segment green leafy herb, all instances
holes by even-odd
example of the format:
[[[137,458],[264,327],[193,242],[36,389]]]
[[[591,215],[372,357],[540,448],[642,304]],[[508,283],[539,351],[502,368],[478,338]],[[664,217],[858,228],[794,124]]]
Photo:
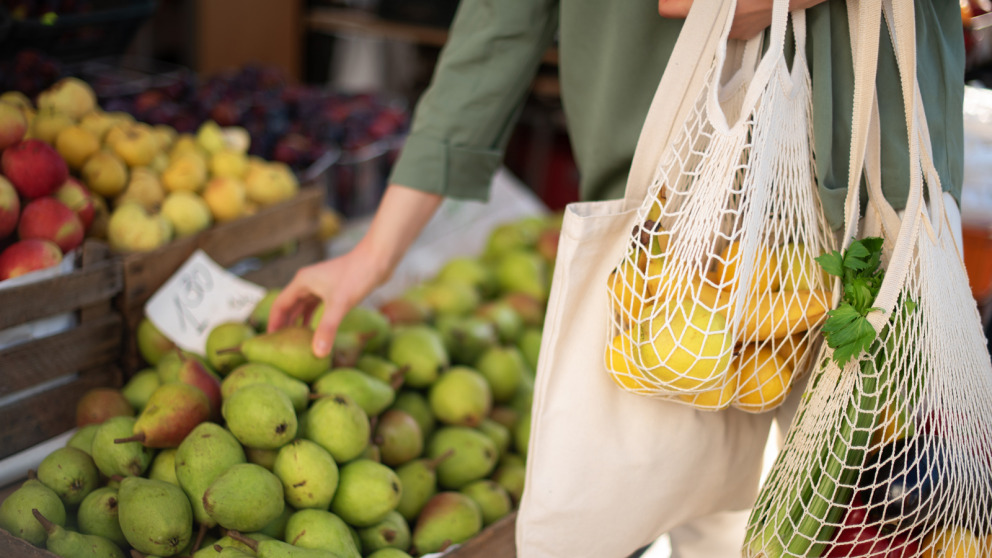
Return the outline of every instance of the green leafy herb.
[[[815,259],[827,273],[842,278],[843,296],[837,308],[829,311],[823,329],[825,340],[834,351],[833,359],[842,367],[852,358],[869,348],[878,335],[867,319],[868,313],[877,309],[872,306],[882,283],[884,272],[880,267],[884,239],[877,237],[868,237],[853,241],[843,254],[836,250],[819,256]]]

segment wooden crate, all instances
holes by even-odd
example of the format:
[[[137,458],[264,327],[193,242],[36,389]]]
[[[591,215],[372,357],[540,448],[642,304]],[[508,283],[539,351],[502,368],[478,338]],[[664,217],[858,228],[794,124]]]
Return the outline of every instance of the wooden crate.
[[[76,402],[88,389],[99,386],[120,386],[123,379],[117,363],[122,347],[122,316],[112,307],[112,299],[121,292],[123,283],[120,262],[111,256],[105,245],[87,240],[83,248],[81,266],[68,274],[0,291],[0,330],[39,319],[69,313],[77,315],[77,325],[60,333],[22,343],[0,350],[0,397],[10,401],[0,407],[0,458],[8,456],[74,428]]]
[[[323,191],[314,185],[301,188],[300,194],[286,202],[263,209],[254,215],[214,226],[200,234],[176,240],[166,246],[151,252],[122,255],[123,289],[117,300],[117,306],[123,315],[126,331],[121,363],[126,375],[130,375],[145,365],[138,351],[134,333],[144,314],[144,305],[149,299],[197,249],[201,249],[221,266],[229,267],[239,263],[255,263],[254,268],[242,275],[245,279],[266,287],[277,287],[285,285],[300,267],[319,261],[324,255],[324,246],[319,237],[319,221],[323,198]],[[293,245],[292,249],[286,249],[286,245]]]

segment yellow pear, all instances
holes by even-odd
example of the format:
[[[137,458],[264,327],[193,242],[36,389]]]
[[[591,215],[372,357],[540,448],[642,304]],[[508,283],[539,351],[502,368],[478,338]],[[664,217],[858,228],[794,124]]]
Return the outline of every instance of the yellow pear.
[[[211,154],[221,151],[225,146],[224,136],[221,127],[211,119],[202,124],[197,131],[196,136],[197,143],[202,149]]]
[[[214,220],[221,222],[231,221],[244,215],[246,196],[246,190],[244,184],[237,178],[219,176],[211,179],[207,184],[202,195],[203,199],[209,208]]]
[[[88,158],[99,150],[101,146],[99,138],[90,131],[80,125],[72,125],[61,130],[56,138],[54,146],[61,155],[71,169],[76,170],[80,169]]]
[[[733,342],[724,316],[688,299],[678,303],[660,303],[657,316],[641,326],[639,341],[639,358],[647,373],[655,377],[665,386],[675,390],[688,391],[706,390],[713,387],[723,378],[729,364]]]
[[[128,170],[124,162],[116,155],[106,150],[100,150],[87,159],[80,172],[82,179],[89,188],[96,193],[108,198],[115,197],[123,191],[127,183],[128,177]]]
[[[140,167],[149,165],[160,150],[159,141],[150,126],[143,124],[137,124],[124,131],[123,135],[111,145],[115,153],[131,167]]]
[[[211,175],[217,177],[227,177],[240,179],[244,177],[248,168],[248,159],[246,154],[229,148],[225,148],[211,155],[209,165]]]
[[[733,405],[742,410],[753,412],[765,412],[778,406],[784,401],[790,390],[793,372],[784,359],[779,358],[768,346],[758,349],[752,344],[747,344],[735,358],[732,364],[739,376],[737,394]]]
[[[205,161],[202,155],[194,151],[187,151],[172,158],[166,168],[162,173],[161,178],[163,185],[168,192],[199,192],[207,180],[207,170]]]
[[[62,130],[71,126],[74,124],[74,120],[66,114],[49,109],[39,109],[31,122],[30,131],[31,137],[41,140],[51,145],[54,145],[58,135]]]
[[[153,126],[153,133],[158,141],[159,149],[160,151],[167,152],[171,146],[177,135],[177,131],[171,126],[163,124]]]
[[[290,199],[297,193],[298,184],[288,167],[279,163],[254,164],[250,162],[244,180],[247,190],[248,199],[259,206],[269,206]]]
[[[140,167],[132,169],[128,183],[125,189],[115,200],[115,206],[119,206],[125,203],[137,203],[150,212],[157,211],[165,197],[165,191],[156,173],[145,167]]]
[[[95,93],[89,85],[84,81],[74,77],[67,77],[61,79],[38,95],[37,102],[39,109],[51,109],[65,114],[75,121],[95,108],[97,102]]]
[[[168,229],[162,226],[161,220],[158,216],[150,214],[142,207],[135,203],[126,203],[117,207],[111,215],[107,228],[107,239],[112,249],[121,252],[147,252],[155,249],[169,242]]]
[[[192,235],[207,229],[212,223],[212,217],[209,207],[199,195],[186,191],[176,191],[167,195],[161,206],[161,212],[172,225],[176,238]]]
[[[754,261],[755,268],[751,279],[750,292],[761,293],[778,290],[780,282],[778,257],[775,252],[771,251],[764,244],[759,244]],[[741,241],[734,241],[724,248],[717,263],[714,276],[716,281],[726,290],[733,290],[744,277],[739,276],[739,268],[743,262],[741,251]]]
[[[147,167],[159,175],[163,173],[168,166],[170,161],[169,156],[163,151],[159,151],[148,166]]]

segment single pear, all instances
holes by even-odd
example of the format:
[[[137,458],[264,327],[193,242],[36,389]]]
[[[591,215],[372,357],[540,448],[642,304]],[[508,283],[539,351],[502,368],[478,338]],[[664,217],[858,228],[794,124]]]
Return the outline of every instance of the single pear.
[[[381,356],[370,354],[363,354],[356,362],[354,367],[369,375],[382,381],[390,384],[398,377],[405,376],[406,370],[400,367],[391,361]]]
[[[191,385],[198,388],[207,396],[210,406],[211,420],[219,419],[222,400],[220,385],[221,379],[202,359],[190,357],[183,353],[179,353],[180,366],[175,371],[175,381]]]
[[[33,515],[46,531],[47,535],[45,548],[54,554],[64,558],[125,558],[122,549],[113,542],[101,536],[84,534],[72,531],[50,521],[37,509],[32,509]]]
[[[450,279],[440,280],[436,279],[424,285],[424,302],[429,306],[436,317],[442,315],[467,315],[473,313],[481,303],[481,296],[474,286],[466,281]]]
[[[509,450],[513,440],[512,431],[502,424],[490,418],[486,418],[478,425],[477,429],[491,439],[495,445],[500,456],[504,454]]]
[[[91,456],[87,453],[76,448],[68,447],[62,447],[53,451],[42,460],[37,469],[37,479],[54,491],[68,508],[73,508],[79,505],[86,496],[100,485],[99,472]]]
[[[385,302],[379,306],[379,310],[390,322],[392,326],[414,325],[428,323],[432,318],[432,314],[429,306],[422,302],[405,298],[395,298]]]
[[[297,509],[328,509],[336,491],[338,482],[338,467],[332,456],[324,448],[312,441],[303,439],[296,439],[283,446],[278,452],[272,470],[282,483],[286,502]]]
[[[372,333],[365,346],[365,350],[371,353],[376,353],[382,350],[388,344],[392,326],[386,316],[376,309],[363,306],[355,306],[345,314],[338,328],[338,333],[349,332]],[[310,323],[315,327],[317,322],[313,321]]]
[[[180,486],[190,499],[195,521],[202,526],[213,527],[216,523],[203,507],[203,497],[206,490],[221,474],[232,466],[246,462],[246,457],[241,445],[232,433],[219,425],[211,422],[203,422],[191,431],[176,450],[174,472]]]
[[[485,477],[491,473],[497,462],[499,454],[493,441],[476,429],[458,426],[448,426],[438,429],[428,442],[427,456],[435,458],[451,450],[455,454],[438,466],[438,481],[440,486],[451,489],[458,489],[474,481]]]
[[[245,340],[256,335],[254,328],[244,322],[224,322],[213,327],[207,337],[205,347],[207,360],[210,364],[220,375],[224,376],[247,361],[242,354],[234,352],[221,353],[217,351],[239,345]]]
[[[449,366],[449,356],[440,335],[434,328],[425,325],[407,326],[394,330],[392,340],[388,349],[388,359],[402,367],[409,367],[405,377],[405,384],[413,388],[423,388],[428,386],[436,380],[441,371]]]
[[[376,551],[368,555],[366,558],[412,558],[410,554],[402,550],[391,548],[385,548]]]
[[[492,324],[496,331],[500,343],[505,345],[517,343],[524,331],[523,319],[505,300],[494,300],[482,304],[477,309],[474,315]]]
[[[493,396],[486,378],[477,371],[465,366],[455,366],[443,373],[430,387],[428,398],[434,416],[441,422],[450,425],[475,427],[490,413]]]
[[[304,326],[290,326],[271,333],[263,333],[243,341],[239,347],[241,354],[250,362],[256,362],[270,365],[278,368],[289,375],[304,382],[312,381],[331,368],[330,357],[316,357],[311,350],[313,331]]]
[[[436,425],[436,421],[426,396],[418,391],[402,389],[398,393],[391,409],[401,410],[409,414],[417,421],[425,440],[431,437]]]
[[[244,386],[259,383],[266,383],[272,385],[285,393],[291,401],[295,410],[298,414],[302,412],[310,405],[310,386],[303,382],[291,377],[275,367],[259,363],[246,363],[232,370],[224,379],[221,384],[221,394],[223,399],[227,399],[236,391]]]
[[[328,551],[341,558],[361,558],[360,548],[356,545],[351,535],[349,526],[338,516],[324,509],[305,509],[295,512],[289,519],[286,526],[285,541],[301,548],[316,549]]]
[[[272,304],[281,292],[281,289],[269,289],[255,305],[246,322],[258,332],[262,332],[266,331],[267,327],[270,309]]]
[[[402,465],[396,469],[397,475],[400,479],[403,489],[400,501],[397,506],[397,511],[409,522],[414,521],[423,507],[437,491],[437,467],[444,461],[454,455],[454,451],[450,450],[435,458],[420,458]]]
[[[228,536],[242,542],[248,546],[251,552],[248,556],[256,556],[260,558],[340,558],[337,554],[321,549],[310,549],[299,547],[283,541],[267,539],[255,540],[256,537],[249,537],[236,531],[229,531]]]
[[[263,467],[249,462],[231,466],[211,483],[202,497],[203,506],[209,516],[224,528],[245,532],[260,530],[283,513],[285,504],[282,485],[278,477]]]
[[[122,531],[132,547],[146,555],[173,556],[184,550],[192,538],[193,518],[189,500],[181,488],[166,482],[136,477],[126,477],[120,484],[118,491],[118,515]]]
[[[511,454],[504,457],[504,461],[497,467],[491,478],[505,489],[511,497],[515,505],[519,505],[522,496],[526,474],[526,466],[524,460],[515,454]],[[516,459],[509,459],[512,457]]]
[[[94,436],[92,447],[92,456],[95,463],[102,474],[107,477],[120,476],[139,476],[147,470],[154,456],[154,450],[138,442],[116,443],[116,440],[133,436],[136,420],[132,417],[114,417],[102,423]]]
[[[461,543],[475,536],[483,527],[482,513],[477,504],[469,497],[458,492],[440,492],[431,498],[418,516],[412,537],[413,546],[418,554],[437,552],[445,549],[448,545]]]
[[[362,544],[362,553],[366,555],[385,548],[393,548],[401,550],[409,548],[411,541],[411,532],[407,520],[395,510],[389,513],[383,520],[376,524],[357,531]]]
[[[166,354],[174,350],[175,346],[174,342],[164,335],[147,317],[143,317],[139,322],[135,334],[139,353],[148,365],[154,367],[161,359]]]
[[[38,547],[43,547],[48,536],[46,531],[33,515],[33,509],[38,509],[53,523],[65,526],[66,518],[66,512],[64,504],[56,493],[41,482],[36,479],[29,479],[0,503],[0,528]]]
[[[424,437],[418,423],[409,413],[396,409],[390,409],[380,415],[376,424],[373,435],[373,443],[379,448],[381,462],[391,467],[397,467],[420,456],[424,446]]]
[[[151,465],[147,472],[147,477],[151,479],[164,481],[178,486],[180,485],[176,474],[175,457],[177,452],[177,448],[167,448],[158,452],[153,460]]]
[[[445,315],[437,319],[435,326],[440,334],[453,363],[459,364],[472,365],[484,351],[497,345],[499,341],[496,329],[493,324],[477,316]]]
[[[531,425],[531,413],[526,411],[521,417],[514,429],[513,434],[514,447],[519,454],[526,458],[529,441]]]
[[[92,454],[92,444],[93,438],[100,425],[96,424],[91,424],[80,428],[70,437],[66,444],[67,447],[73,447],[82,450],[89,454]]]
[[[496,260],[503,255],[514,250],[523,250],[535,248],[539,234],[540,226],[535,224],[536,220],[529,220],[518,220],[502,223],[493,228],[486,240],[486,245],[483,252],[483,257],[488,260]]]
[[[242,556],[255,557],[254,551],[246,544],[226,534],[210,544],[204,542],[199,550],[193,554],[193,558],[220,558],[223,556]],[[271,540],[271,537],[264,536],[256,532],[251,534],[252,539],[257,541],[264,540]],[[233,554],[240,551],[242,555]]]
[[[489,419],[494,421],[505,427],[512,433],[512,431],[521,416],[518,410],[508,406],[495,405],[490,414]]]
[[[152,395],[134,424],[132,435],[119,437],[115,442],[122,443],[137,441],[150,448],[164,448],[177,447],[191,430],[197,425],[209,419],[211,414],[210,403],[204,392],[195,386],[179,382],[162,384]]]
[[[80,533],[98,535],[112,541],[121,547],[125,547],[129,544],[121,529],[118,516],[118,491],[110,487],[101,487],[88,494],[77,509],[77,523]]]
[[[484,527],[489,525],[509,514],[513,508],[513,503],[511,497],[504,487],[494,481],[487,479],[482,479],[473,482],[463,487],[460,492],[471,498],[479,507],[482,514]]]
[[[508,402],[515,395],[523,377],[528,374],[527,365],[520,351],[514,345],[499,347],[493,347],[484,352],[476,362],[475,367],[482,375],[489,385],[492,393],[493,400],[498,403]]]
[[[375,332],[345,331],[338,331],[335,335],[331,358],[331,363],[333,367],[354,367],[360,357],[365,354],[368,343],[376,336]]]
[[[90,424],[98,424],[113,416],[135,416],[135,410],[126,399],[119,389],[107,387],[97,387],[87,390],[77,402],[76,407],[76,426],[81,427]]]
[[[516,311],[523,321],[525,328],[533,327],[540,328],[543,324],[545,313],[545,304],[544,300],[530,294],[522,292],[510,292],[501,296],[500,299],[508,304]]]
[[[517,341],[516,345],[520,351],[529,370],[531,377],[536,373],[542,337],[543,334],[541,329],[536,327],[527,327]]]
[[[127,401],[139,412],[146,406],[147,402],[151,395],[162,383],[157,370],[151,368],[147,368],[139,371],[133,375],[121,389],[121,391]]]
[[[289,505],[285,505],[282,513],[275,519],[261,529],[253,533],[254,537],[267,536],[275,539],[282,540],[285,538],[286,527],[289,519],[297,510]]]
[[[247,446],[264,449],[277,449],[295,437],[298,423],[293,404],[285,393],[273,385],[265,383],[258,383],[241,387],[224,401],[222,412],[228,428],[241,443]]]
[[[368,444],[371,431],[369,417],[362,408],[349,397],[339,394],[317,399],[307,412],[305,429],[307,438],[317,443],[329,452],[338,464],[347,462],[362,454]]]
[[[247,462],[259,465],[271,471],[274,470],[275,460],[278,455],[279,450],[275,449],[264,449],[248,447],[244,448],[246,454]]]
[[[395,388],[391,385],[369,375],[355,368],[334,368],[318,378],[311,385],[313,393],[317,395],[324,395],[343,394],[355,401],[370,417],[380,414],[395,401]]]
[[[345,464],[340,470],[338,488],[331,506],[331,511],[339,516],[349,524],[356,527],[368,527],[381,521],[398,505],[402,492],[402,486],[396,473],[387,466],[370,460],[361,459]]]
[[[440,281],[452,280],[470,284],[484,297],[493,296],[496,292],[497,285],[493,271],[480,257],[456,257],[448,260],[437,273],[436,279]]]

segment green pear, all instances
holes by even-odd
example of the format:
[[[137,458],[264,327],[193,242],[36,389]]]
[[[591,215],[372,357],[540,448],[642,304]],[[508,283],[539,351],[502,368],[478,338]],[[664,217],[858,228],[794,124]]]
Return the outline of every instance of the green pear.
[[[492,395],[494,402],[503,403],[508,402],[516,393],[523,377],[528,374],[527,364],[519,350],[513,345],[502,347],[493,347],[484,352],[476,362],[475,367],[482,375],[491,388]]]
[[[492,404],[492,393],[485,377],[478,372],[465,366],[455,366],[445,372],[430,386],[428,398],[432,412],[439,422],[450,425],[475,427],[489,414]]]
[[[374,461],[380,463],[382,462],[381,457],[381,452],[378,446],[374,444],[369,444],[359,458]]]
[[[222,413],[228,428],[241,443],[247,446],[265,449],[277,449],[295,437],[298,423],[293,404],[285,393],[273,385],[265,383],[246,385],[236,391],[223,402]]]
[[[497,462],[499,455],[497,448],[491,439],[481,432],[473,428],[458,426],[445,426],[436,431],[428,443],[427,456],[435,458],[449,451],[453,452],[452,457],[443,461],[437,468],[439,486],[451,489],[458,489],[474,481],[485,477],[491,473]]]
[[[482,353],[488,349],[497,345],[499,341],[496,329],[493,324],[477,316],[442,315],[435,321],[435,327],[440,334],[453,363],[470,365],[474,363]]]
[[[538,228],[533,226],[523,226],[516,222],[508,222],[496,226],[489,233],[483,253],[483,259],[496,261],[503,255],[512,251],[534,249],[539,235]]]
[[[195,521],[203,526],[212,527],[217,524],[204,508],[203,496],[206,491],[219,476],[234,465],[245,463],[246,457],[241,445],[232,433],[219,425],[211,422],[203,422],[191,431],[176,450],[174,470],[179,485],[190,499]]]
[[[37,509],[33,509],[33,515],[46,531],[47,535],[46,542],[46,549],[56,555],[66,558],[125,558],[124,554],[120,547],[108,539],[95,535],[84,534],[72,531],[50,521]]]
[[[96,432],[100,424],[89,424],[77,429],[75,433],[70,437],[66,444],[67,447],[73,447],[82,450],[88,454],[92,454],[92,442]]]
[[[115,475],[126,476],[138,476],[144,473],[150,465],[154,455],[154,450],[138,442],[115,443],[115,440],[133,436],[136,419],[132,417],[114,417],[102,423],[94,436],[92,446],[92,456],[95,463],[102,474],[107,477],[111,477]]]
[[[523,413],[514,429],[513,434],[514,447],[519,454],[526,458],[528,448],[531,424],[531,412]]]
[[[513,508],[513,503],[509,494],[504,487],[494,481],[487,479],[482,479],[473,482],[460,489],[461,493],[471,498],[479,507],[482,514],[484,527],[489,525],[509,514]]]
[[[521,380],[516,392],[512,398],[506,404],[515,410],[521,415],[529,413],[532,407],[534,388],[534,379],[526,374]]]
[[[368,555],[366,558],[412,558],[410,554],[402,550],[391,548],[383,548]]]
[[[219,353],[220,350],[239,345],[247,339],[256,335],[256,331],[248,324],[241,322],[226,322],[214,326],[209,333],[205,345],[206,357],[212,368],[222,376],[246,362],[245,356],[236,352]]]
[[[346,395],[354,401],[371,417],[380,414],[395,401],[395,388],[391,385],[369,375],[355,368],[334,368],[318,378],[311,385],[313,393],[317,395],[328,395],[339,394]]]
[[[361,553],[350,533],[348,525],[338,516],[324,509],[304,509],[296,512],[289,519],[286,526],[285,541],[301,548],[327,550],[342,558],[361,558]]]
[[[139,412],[145,407],[151,395],[162,383],[158,371],[153,368],[146,368],[134,374],[121,389],[124,398]]]
[[[250,556],[257,556],[257,558],[341,558],[335,553],[321,549],[311,549],[299,547],[283,541],[267,539],[254,540],[258,537],[249,537],[236,531],[230,531],[229,536],[242,542],[250,548]]]
[[[263,449],[259,448],[245,447],[245,454],[248,462],[259,465],[271,471],[273,470],[276,458],[278,455],[279,449]]]
[[[391,409],[401,410],[409,414],[417,421],[425,440],[429,438],[435,429],[436,421],[426,396],[417,391],[403,389],[399,391],[393,404]]]
[[[436,275],[436,279],[440,281],[456,281],[470,284],[484,297],[489,297],[495,294],[497,285],[492,269],[479,258],[475,257],[455,257],[446,261]]]
[[[516,344],[528,366],[531,376],[535,374],[537,367],[542,337],[542,329],[535,327],[527,327],[521,335]]]
[[[176,349],[164,355],[159,361],[155,368],[159,375],[160,383],[167,383],[179,381],[180,371],[184,362],[188,359],[194,359],[209,370],[211,369],[208,361],[204,358],[192,352]]]
[[[359,358],[354,367],[371,376],[383,382],[391,384],[398,378],[405,375],[407,371],[386,358],[377,355],[369,354],[363,354]]]
[[[116,443],[137,441],[149,448],[166,448],[177,447],[189,432],[198,424],[209,419],[211,415],[211,403],[204,391],[193,385],[181,382],[164,383],[156,389],[134,422],[132,434],[115,439]]]
[[[271,333],[263,333],[245,340],[239,346],[238,351],[250,362],[256,362],[270,365],[301,381],[310,382],[331,368],[330,357],[316,357],[311,350],[313,331],[304,326],[290,326]]]
[[[501,456],[509,450],[513,439],[511,430],[502,424],[490,418],[486,418],[478,425],[477,429],[491,439],[494,443],[500,456]]]
[[[175,346],[174,342],[164,335],[147,317],[143,317],[136,328],[136,340],[139,353],[148,365],[155,366],[161,359],[166,354],[174,350]]]
[[[281,289],[269,289],[256,304],[253,309],[246,322],[258,332],[262,332],[266,331],[270,312],[272,304],[281,292]]]
[[[541,328],[544,322],[545,310],[545,303],[544,299],[522,292],[510,292],[502,295],[499,300],[503,301],[510,305],[517,313],[523,321],[525,328]]]
[[[490,413],[489,419],[500,424],[508,430],[512,436],[512,431],[519,420],[521,413],[513,408],[508,406],[496,405]]]
[[[449,545],[463,542],[473,537],[481,531],[483,526],[482,513],[477,504],[469,497],[458,492],[440,492],[432,497],[424,507],[417,519],[412,536],[412,543],[417,553],[423,554],[442,551]]]
[[[364,306],[355,306],[346,313],[338,327],[338,334],[348,332],[354,332],[370,334],[364,348],[368,353],[376,353],[382,350],[388,344],[391,332],[391,325],[387,317],[378,310]]]
[[[125,547],[129,544],[121,529],[118,516],[118,491],[110,487],[101,487],[88,494],[81,503],[77,511],[77,522],[79,531],[85,534],[98,535],[112,541],[121,547]]]
[[[331,506],[331,511],[354,527],[368,527],[381,521],[398,505],[402,492],[402,487],[399,479],[395,472],[387,466],[370,460],[360,459],[346,464],[340,469],[338,488]]]
[[[417,300],[407,297],[397,297],[382,303],[379,307],[379,311],[386,316],[392,326],[396,326],[422,324],[429,322],[432,318],[432,313],[430,307],[425,304],[422,300]]]
[[[230,554],[233,551],[238,551],[243,553],[247,556],[254,557],[256,552],[247,544],[238,539],[233,538],[230,534],[226,534],[218,539],[211,545],[203,544],[200,550],[193,554],[193,558],[220,558],[222,551],[226,551]],[[274,539],[256,532],[251,534],[250,538],[254,541],[271,540]]]
[[[312,441],[303,439],[297,439],[288,443],[278,451],[272,470],[282,483],[286,502],[297,509],[328,509],[336,491],[338,482],[338,467],[332,456],[324,448]]]
[[[424,325],[415,325],[395,329],[388,351],[388,359],[402,367],[409,367],[405,376],[405,385],[414,388],[423,388],[428,386],[436,380],[441,371],[449,366],[449,356],[440,335],[434,328]]]
[[[394,468],[420,456],[424,446],[424,438],[418,422],[409,414],[397,409],[389,409],[378,417],[373,434],[373,442],[379,449],[381,462]]]
[[[180,486],[176,472],[175,459],[177,448],[168,448],[160,451],[156,454],[147,472],[147,478],[164,481]]]
[[[315,442],[327,450],[338,464],[347,462],[362,454],[368,445],[371,429],[369,418],[363,409],[348,396],[337,394],[317,399],[307,412],[305,426],[307,438]]]
[[[261,529],[254,532],[253,535],[257,538],[261,536],[267,536],[276,539],[283,540],[285,537],[286,527],[289,519],[297,510],[287,504],[284,508],[283,512],[275,519]]]
[[[291,377],[273,366],[257,363],[246,363],[236,368],[227,375],[221,384],[221,394],[223,399],[227,399],[242,386],[258,383],[268,383],[278,388],[286,394],[290,399],[296,412],[300,413],[308,407],[310,400],[310,388],[306,383]]]
[[[460,280],[446,279],[448,280],[435,280],[425,285],[424,300],[436,316],[447,314],[454,315],[465,315],[473,313],[481,303],[481,296],[478,290],[470,283]]]
[[[46,531],[34,516],[32,510],[37,509],[43,513],[51,522],[64,526],[66,522],[66,511],[63,502],[55,492],[36,479],[29,479],[7,497],[0,505],[0,528],[38,547],[43,547],[48,536]]]
[[[218,542],[214,542],[213,544],[207,545],[193,554],[193,558],[255,558],[256,554],[251,550],[244,550],[230,546],[224,546]],[[246,544],[244,548],[248,548]]]
[[[504,300],[494,300],[482,304],[477,309],[474,315],[490,323],[495,328],[500,344],[516,344],[524,331],[524,325],[521,316]]]
[[[414,521],[422,508],[437,491],[437,467],[445,460],[450,458],[454,453],[450,450],[444,454],[435,458],[422,458],[411,461],[397,468],[396,472],[403,488],[402,494],[396,510],[409,522]]]
[[[515,250],[502,255],[496,263],[495,272],[500,292],[520,292],[532,296],[537,300],[544,301],[547,297],[548,264],[540,255],[533,251]]]
[[[367,555],[382,549],[391,548],[401,550],[409,548],[411,541],[411,532],[407,520],[395,510],[387,514],[386,518],[376,524],[369,527],[362,528],[357,531],[361,544],[363,554]]]
[[[131,476],[122,480],[118,492],[118,515],[122,531],[132,547],[147,555],[172,556],[182,552],[192,538],[193,518],[189,500],[184,492],[179,487],[166,482]]]
[[[80,504],[84,498],[100,485],[99,472],[91,456],[87,453],[76,448],[68,447],[62,447],[53,451],[42,460],[37,469],[37,479],[57,493],[67,507],[73,508]]]
[[[504,457],[504,461],[497,467],[491,478],[500,485],[507,491],[515,505],[519,505],[520,500],[522,496],[526,474],[526,466],[524,460],[515,454],[511,454]]]
[[[224,528],[245,532],[255,531],[263,528],[282,514],[285,505],[282,483],[273,473],[258,465],[250,463],[244,463],[231,466],[211,483],[203,495],[202,500],[204,508],[209,516]]]

